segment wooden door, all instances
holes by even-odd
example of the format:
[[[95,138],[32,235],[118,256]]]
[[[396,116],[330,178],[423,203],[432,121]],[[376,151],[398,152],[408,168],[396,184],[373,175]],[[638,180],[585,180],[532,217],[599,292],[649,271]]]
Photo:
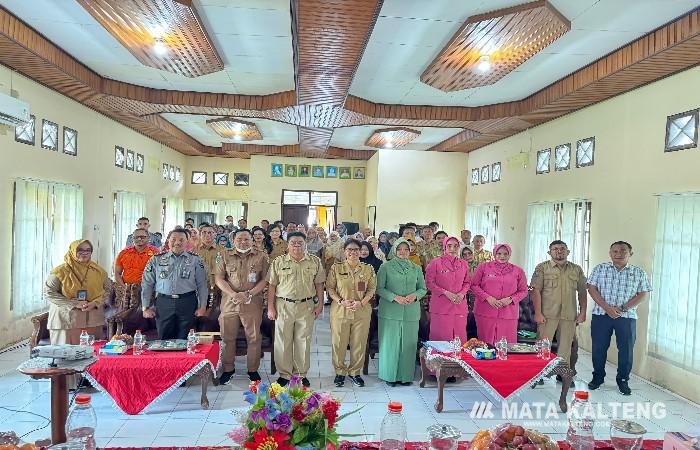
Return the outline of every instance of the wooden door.
[[[306,225],[308,220],[309,214],[309,205],[282,205],[282,220],[285,225],[290,222],[293,222],[297,224],[301,223]]]

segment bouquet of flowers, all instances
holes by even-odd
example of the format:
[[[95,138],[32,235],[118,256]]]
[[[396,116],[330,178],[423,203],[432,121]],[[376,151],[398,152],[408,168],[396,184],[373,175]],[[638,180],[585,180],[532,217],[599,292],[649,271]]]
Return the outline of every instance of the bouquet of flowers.
[[[249,390],[244,393],[245,400],[252,405],[245,416],[242,426],[227,434],[233,441],[249,450],[306,450],[317,449],[334,450],[338,445],[339,435],[336,431],[336,425],[340,420],[357,411],[353,411],[339,416],[340,401],[327,393],[314,392],[302,386],[301,379],[293,376],[287,386],[283,387],[277,383],[268,384],[258,381],[250,383]]]

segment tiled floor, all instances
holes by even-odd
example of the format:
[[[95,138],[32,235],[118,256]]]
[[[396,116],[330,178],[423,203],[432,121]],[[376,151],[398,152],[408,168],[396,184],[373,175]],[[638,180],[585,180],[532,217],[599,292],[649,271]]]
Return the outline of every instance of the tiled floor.
[[[426,440],[425,428],[434,423],[453,424],[463,431],[465,439],[470,439],[478,429],[494,426],[502,422],[501,404],[491,398],[472,380],[449,386],[445,392],[445,410],[439,414],[432,409],[437,395],[434,383],[421,390],[417,385],[391,388],[376,378],[378,360],[370,360],[370,375],[365,377],[367,384],[364,388],[354,388],[351,384],[339,390],[332,385],[334,374],[330,361],[330,336],[327,317],[317,320],[312,358],[312,368],[309,374],[313,387],[331,391],[343,401],[342,410],[347,411],[362,407],[360,411],[339,423],[340,433],[363,434],[351,440],[377,440],[381,421],[386,411],[388,400],[402,401],[409,425],[408,440]],[[233,428],[235,421],[230,410],[246,406],[241,395],[248,383],[245,373],[244,359],[239,357],[234,382],[227,386],[209,388],[210,410],[202,410],[199,404],[200,386],[194,385],[178,389],[165,399],[147,409],[146,413],[136,416],[129,416],[114,408],[110,399],[105,394],[93,393],[93,403],[98,417],[97,442],[100,447],[215,445],[231,444],[224,433]],[[29,441],[49,437],[50,431],[47,421],[30,413],[49,416],[49,382],[33,381],[14,370],[27,355],[27,347],[0,353],[0,431],[13,430]],[[632,397],[623,397],[610,382],[591,394],[592,403],[606,402],[603,410],[610,413],[610,402],[631,402],[643,407],[650,402],[659,402],[665,405],[666,417],[636,418],[647,428],[649,438],[661,438],[666,430],[683,431],[700,422],[700,407],[636,377],[631,380]],[[542,408],[539,422],[532,422],[534,426],[560,440],[566,432],[566,419],[563,414],[547,415],[547,405],[558,400],[559,386],[549,379],[544,386],[526,390],[519,395],[517,404],[521,413],[520,424],[530,419],[537,421],[536,410]],[[590,355],[584,353],[579,358],[577,386],[583,389],[591,371]],[[493,402],[495,415],[491,418],[470,418],[474,402]],[[607,439],[610,433],[606,425],[596,427],[596,438]],[[266,356],[261,372],[264,378],[274,381],[275,376],[269,376],[269,360]],[[528,417],[523,405],[527,405],[533,415]],[[613,367],[607,373],[614,373]]]

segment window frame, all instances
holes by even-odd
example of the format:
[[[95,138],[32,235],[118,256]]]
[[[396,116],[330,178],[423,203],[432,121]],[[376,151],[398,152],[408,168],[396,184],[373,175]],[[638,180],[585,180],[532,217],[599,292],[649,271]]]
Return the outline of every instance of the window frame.
[[[191,184],[196,185],[207,185],[208,183],[208,173],[205,171],[192,171],[191,174]],[[195,175],[204,175],[204,181],[202,182],[195,182]]]
[[[501,162],[496,162],[491,165],[491,182],[497,182],[501,181],[501,175],[502,167]],[[495,176],[496,172],[496,167],[498,167],[498,177]]]
[[[535,166],[537,175],[549,173],[551,168],[551,152],[552,154],[551,147],[549,148],[542,149],[537,152],[536,158],[536,162]],[[546,170],[540,170],[539,167],[540,155],[547,153],[547,166]]]
[[[78,152],[78,131],[69,127],[63,126],[63,153],[72,156],[77,156]],[[73,132],[74,143],[74,147],[73,151],[67,151],[67,147],[69,140],[66,135]]]
[[[471,171],[471,186],[478,186],[481,178],[480,173],[481,168],[473,168]],[[475,179],[475,175],[476,173],[476,177]]]
[[[580,168],[592,166],[594,165],[595,158],[596,140],[595,135],[587,138],[577,140],[576,149],[576,168]],[[579,156],[579,145],[586,141],[590,141],[592,146],[591,153],[591,158],[589,163],[580,163]]]
[[[213,185],[218,186],[228,186],[229,184],[229,173],[225,172],[213,172],[213,176],[212,179]],[[217,182],[217,175],[223,175],[224,177],[223,182]]]
[[[555,146],[554,155],[555,156],[554,161],[555,171],[565,171],[571,168],[571,143],[566,143]],[[566,149],[568,152],[568,160],[566,166],[558,166],[558,151],[561,149]],[[551,154],[550,157],[551,159]]]
[[[15,142],[17,142],[29,145],[34,146],[36,142],[36,119],[35,115],[30,115],[30,121],[23,126],[15,126]],[[26,127],[26,126],[31,123],[32,127],[31,126],[32,132],[32,137],[31,141],[20,138],[18,134],[18,128],[22,128]]]
[[[698,144],[698,127],[700,126],[698,122],[700,114],[699,113],[700,109],[695,109],[668,116],[667,115],[665,138],[664,152],[671,152],[689,149],[692,148],[696,148]],[[694,130],[693,143],[677,146],[669,147],[669,138],[670,128],[673,121],[686,116],[692,116],[695,124]]]
[[[59,126],[58,124],[47,119],[42,119],[41,138],[41,147],[48,150],[53,151],[58,151],[59,143]],[[44,130],[46,125],[50,126],[50,127],[55,129],[56,141],[53,147],[52,146],[48,146],[44,144]]]

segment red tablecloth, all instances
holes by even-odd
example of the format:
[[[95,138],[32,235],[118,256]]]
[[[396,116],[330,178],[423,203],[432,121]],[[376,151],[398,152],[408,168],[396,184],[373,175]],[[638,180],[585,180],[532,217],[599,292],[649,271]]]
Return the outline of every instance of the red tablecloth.
[[[451,354],[437,352],[429,349],[426,358],[443,358],[458,363],[480,384],[488,390],[502,399],[506,399],[526,387],[530,386],[549,373],[559,362],[554,353],[548,361],[540,358],[533,354],[509,354],[506,360],[477,360],[468,352],[461,352],[461,359],[454,358]]]
[[[163,398],[182,383],[208,364],[215,373],[219,361],[220,351],[219,342],[196,346],[196,353],[190,355],[183,351],[171,352],[155,352],[146,350],[142,355],[134,356],[131,350],[122,355],[99,355],[98,361],[91,365],[85,373],[87,378],[95,388],[109,395],[122,411],[131,415],[137,414],[149,405]],[[95,342],[96,353],[105,342]]]

